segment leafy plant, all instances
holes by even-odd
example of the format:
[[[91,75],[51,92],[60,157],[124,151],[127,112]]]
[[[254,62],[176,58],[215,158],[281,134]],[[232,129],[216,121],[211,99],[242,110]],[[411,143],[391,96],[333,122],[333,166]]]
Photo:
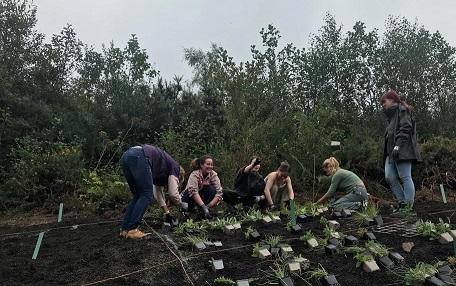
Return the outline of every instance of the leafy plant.
[[[364,221],[365,218],[375,218],[378,214],[379,210],[376,204],[370,203],[368,203],[366,207],[361,210],[356,212],[352,217],[352,220],[356,222],[357,224],[361,225]]]
[[[355,255],[360,253],[366,250],[366,248],[358,246],[350,246],[348,247],[344,247],[343,250],[344,253]]]
[[[208,237],[207,234],[203,233],[201,233],[197,235],[187,234],[186,238],[191,244],[195,244],[200,242],[204,242],[208,241]]]
[[[331,235],[335,233],[336,231],[334,228],[330,227],[327,225],[326,225],[323,230],[323,232],[325,236],[326,239],[328,239],[332,236]]]
[[[258,244],[260,243],[256,243],[253,245],[252,256],[253,257],[258,257],[259,253],[259,252],[261,249],[260,245]]]
[[[233,280],[229,278],[223,277],[225,276],[220,276],[222,277],[218,277],[214,279],[214,283],[226,284],[230,285],[234,285],[236,282]]]
[[[304,235],[300,236],[299,240],[300,239],[302,241],[306,242],[310,239],[314,237],[314,235],[311,230],[308,230]]]
[[[265,242],[270,245],[272,246],[270,247],[274,247],[279,244],[282,239],[282,236],[275,236],[270,234],[266,237]]]
[[[244,233],[246,239],[250,239],[250,233],[251,233],[255,230],[250,226],[249,226]]]
[[[416,228],[417,232],[418,233],[424,237],[430,237],[431,241],[432,239],[436,239],[438,238],[440,234],[447,232],[451,229],[451,225],[448,223],[443,222],[443,220],[439,218],[439,223],[435,224],[433,222],[429,221],[422,222],[418,224]]]
[[[317,279],[327,276],[328,274],[327,270],[319,263],[317,269],[306,272],[310,278]]]
[[[220,219],[219,218],[211,224],[211,228],[216,229],[222,230],[228,225],[232,225],[237,223],[238,222],[236,218],[237,217],[224,217]]]
[[[205,224],[199,224],[194,221],[192,220],[194,219],[188,219],[187,221],[180,223],[178,227],[174,228],[174,232],[177,233],[184,233],[185,229],[199,230],[199,231],[203,232],[207,232],[207,225]]]
[[[259,220],[262,219],[263,215],[259,209],[251,208],[242,216],[242,220],[245,221],[250,221],[254,222]]]
[[[357,253],[353,258],[357,260],[356,267],[359,267],[364,262],[373,260],[375,258],[372,255],[363,253],[361,252],[362,253]]]
[[[404,276],[404,280],[406,285],[414,285],[415,282],[418,282],[423,283],[425,280],[427,276],[431,276],[437,273],[437,268],[433,265],[426,263],[422,262],[418,262],[416,266],[414,268],[410,268],[405,272]]]
[[[371,252],[379,256],[380,257],[387,256],[389,252],[388,248],[385,246],[373,240],[368,240],[365,245],[369,250]]]

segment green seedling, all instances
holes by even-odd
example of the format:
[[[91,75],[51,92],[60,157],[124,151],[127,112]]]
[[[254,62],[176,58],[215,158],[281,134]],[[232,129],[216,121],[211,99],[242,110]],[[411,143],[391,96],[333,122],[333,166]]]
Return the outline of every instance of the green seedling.
[[[270,245],[272,246],[270,247],[274,247],[279,244],[282,239],[282,236],[278,236],[270,235],[270,234],[266,237],[265,242]]]
[[[244,233],[246,239],[250,239],[250,233],[251,233],[255,230],[250,226],[249,226]]]
[[[359,225],[361,225],[364,221],[365,218],[375,218],[378,214],[379,211],[377,206],[375,204],[371,204],[369,203],[365,208],[360,211],[358,211],[350,218],[354,221]]]
[[[410,268],[406,271],[404,275],[404,279],[405,285],[415,285],[416,281],[423,284],[427,276],[431,276],[437,273],[437,268],[433,265],[422,262],[418,262],[418,263],[414,268]]]
[[[259,256],[259,252],[261,249],[260,245],[258,244],[260,243],[256,243],[253,245],[252,256],[253,257],[257,257]]]
[[[208,238],[206,234],[204,233],[202,233],[198,235],[193,235],[189,234],[186,236],[187,242],[188,240],[191,244],[195,244],[200,242],[204,242],[208,241]]]
[[[260,210],[251,208],[253,209],[249,209],[242,217],[242,220],[245,221],[249,221],[254,222],[262,219],[263,215]]]
[[[227,278],[223,276],[222,277],[218,277],[214,279],[214,283],[224,284],[233,285],[235,284],[235,281],[229,278]]]
[[[389,252],[388,248],[385,246],[375,241],[371,240],[368,240],[365,245],[368,250],[373,253],[379,257],[387,256]]]
[[[359,253],[355,255],[354,258],[355,259],[357,260],[356,267],[358,267],[362,265],[362,263],[373,260],[375,258],[371,255],[362,253]]]
[[[310,239],[314,237],[315,237],[311,230],[308,230],[304,235],[300,236],[299,240],[300,239],[302,241],[306,242]]]
[[[211,228],[214,229],[222,230],[228,225],[232,225],[237,223],[238,222],[236,218],[237,217],[230,217],[228,218],[220,218],[222,219],[217,218],[217,220],[211,224]]]

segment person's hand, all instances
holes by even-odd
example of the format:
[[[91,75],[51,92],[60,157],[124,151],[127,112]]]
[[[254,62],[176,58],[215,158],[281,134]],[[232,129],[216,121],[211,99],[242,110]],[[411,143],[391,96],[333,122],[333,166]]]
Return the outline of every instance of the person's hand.
[[[392,151],[391,156],[394,158],[398,158],[399,156],[399,152],[400,148],[399,146],[395,146]]]
[[[181,202],[181,209],[184,210],[188,210],[188,203],[184,202]]]
[[[261,162],[262,161],[258,158],[255,158],[255,159],[252,164],[253,167],[255,167],[255,166],[260,164]]]
[[[203,214],[206,219],[211,219],[212,217],[209,211],[210,205],[211,204],[205,205],[203,204],[201,207]]]
[[[169,213],[168,212],[165,216],[165,218],[166,222],[171,223],[169,224],[173,225],[173,221],[175,221],[175,218]]]
[[[269,207],[269,211],[273,212],[271,211],[276,211],[278,209],[276,205],[273,204]]]

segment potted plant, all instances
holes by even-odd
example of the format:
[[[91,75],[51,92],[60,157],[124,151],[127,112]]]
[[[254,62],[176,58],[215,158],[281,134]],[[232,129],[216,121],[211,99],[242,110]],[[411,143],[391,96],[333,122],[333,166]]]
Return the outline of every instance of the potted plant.
[[[318,268],[307,273],[311,276],[309,277],[324,286],[340,286],[336,278],[333,274],[329,274],[324,267],[320,264],[318,264]]]
[[[437,272],[437,268],[433,265],[422,262],[418,262],[416,266],[412,268],[407,269],[404,275],[404,281],[406,285],[414,285],[418,284],[422,285],[425,281],[427,277],[432,276],[434,276]]]
[[[374,259],[373,255],[369,253],[363,252],[357,254],[353,257],[357,260],[356,267],[361,267],[359,266],[363,265],[363,270],[367,272],[371,272],[379,270],[379,268],[377,264]]]

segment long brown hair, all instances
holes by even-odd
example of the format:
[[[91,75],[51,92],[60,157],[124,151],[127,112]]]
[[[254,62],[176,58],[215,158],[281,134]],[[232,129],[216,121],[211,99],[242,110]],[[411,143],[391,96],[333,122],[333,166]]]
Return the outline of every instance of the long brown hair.
[[[190,164],[190,169],[193,171],[200,169],[201,169],[201,167],[207,159],[213,159],[212,156],[208,155],[204,155],[198,158],[193,159]]]
[[[395,91],[391,89],[392,90],[390,90],[381,96],[380,101],[382,105],[385,101],[387,99],[393,100],[395,103],[399,103],[403,105],[409,112],[412,112],[414,108],[414,107],[408,104],[403,100],[401,99],[399,94]]]

